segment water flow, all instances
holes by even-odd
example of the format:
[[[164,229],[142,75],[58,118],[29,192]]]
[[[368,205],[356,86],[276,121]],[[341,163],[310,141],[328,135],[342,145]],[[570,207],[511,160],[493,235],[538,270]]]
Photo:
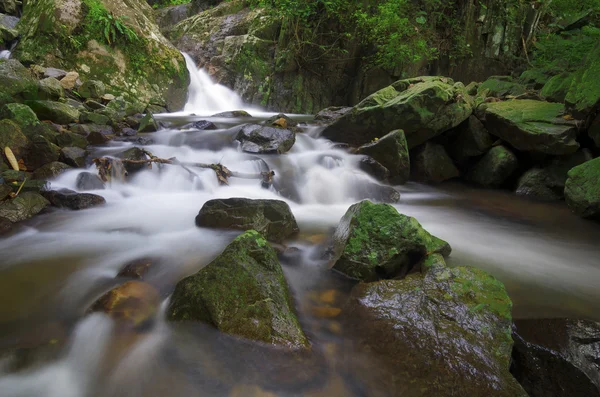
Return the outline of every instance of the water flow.
[[[11,52],[8,50],[2,50],[4,51],[0,51],[0,59],[9,59],[11,55]]]

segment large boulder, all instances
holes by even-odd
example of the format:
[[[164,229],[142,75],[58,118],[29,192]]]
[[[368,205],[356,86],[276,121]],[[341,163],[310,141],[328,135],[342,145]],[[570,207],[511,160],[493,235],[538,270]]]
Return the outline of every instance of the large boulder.
[[[60,208],[65,208],[73,210],[81,210],[90,208],[101,205],[106,203],[106,200],[102,196],[86,193],[78,193],[74,191],[66,189],[62,189],[57,191],[53,190],[43,192],[42,195],[54,206]]]
[[[380,365],[387,367],[392,379],[389,387],[396,391],[393,395],[420,396],[484,396],[523,397],[528,396],[509,372],[512,345],[511,332],[511,302],[502,283],[483,271],[467,267],[447,268],[442,262],[426,269],[426,274],[417,273],[411,274],[402,280],[388,280],[372,283],[361,283],[354,288],[344,314],[347,319],[347,330],[359,346],[365,346],[370,355],[380,358]]]
[[[76,180],[76,188],[81,191],[96,190],[104,190],[105,188],[104,182],[102,180],[98,175],[88,172],[81,172],[78,176]]]
[[[445,146],[447,151],[454,160],[458,162],[463,162],[469,158],[479,156],[487,152],[492,146],[495,139],[485,128],[481,121],[475,115],[470,117],[449,134],[449,143]]]
[[[235,139],[240,142],[242,151],[254,154],[281,154],[285,153],[291,149],[295,142],[295,133],[290,130],[259,125],[255,124],[247,124],[242,126]]]
[[[308,342],[295,315],[289,289],[275,251],[268,243],[261,234],[255,231],[247,231],[236,239],[212,262],[195,274],[180,281],[175,288],[167,312],[167,318],[171,321],[200,321],[213,325],[223,332],[248,339],[291,348],[304,348],[308,346]]]
[[[148,158],[144,151],[138,147],[134,147],[127,150],[116,154],[115,157],[119,158],[123,160],[132,160],[137,161],[144,160],[148,159]],[[130,174],[134,174],[148,168],[146,164],[125,163],[124,166],[126,171]]]
[[[26,220],[41,212],[43,210],[50,204],[45,198],[38,194],[33,192],[22,192],[15,198],[9,201],[6,201],[0,204],[0,218],[5,218],[14,223]]]
[[[510,150],[503,146],[495,146],[486,153],[469,171],[466,176],[467,180],[478,185],[486,187],[499,187],[518,169],[518,159]]]
[[[442,145],[431,142],[426,142],[425,144],[417,148],[412,152],[411,171],[411,177],[418,181],[430,183],[439,183],[460,176],[460,171],[458,170]]]
[[[563,117],[566,113],[564,105],[557,103],[553,103],[531,100],[512,100],[503,102],[490,103],[485,105],[485,125],[490,133],[506,141],[518,150],[531,151],[555,155],[562,155],[574,153],[580,147],[576,140],[577,130],[577,122]]]
[[[79,121],[80,114],[77,109],[65,103],[43,100],[28,100],[24,103],[32,109],[39,119],[44,120],[49,120],[58,124],[67,124]]]
[[[357,146],[364,144],[382,136],[387,132],[398,129],[404,130],[409,148],[413,148],[446,131],[457,126],[469,117],[473,110],[473,102],[462,83],[454,83],[451,79],[440,77],[420,77],[415,79],[401,80],[371,95],[358,104],[350,111],[325,128],[322,135],[331,140]]]
[[[42,0],[25,2],[19,28],[21,38],[13,56],[24,63],[75,71],[83,81],[96,80],[103,82],[108,92],[118,95],[122,94],[133,100],[165,105],[171,110],[180,110],[186,102],[189,75],[183,56],[161,33],[154,21],[152,10],[145,0],[130,0],[126,2],[115,0],[100,0],[92,2],[85,0]],[[65,87],[73,90],[74,84]]]
[[[52,162],[42,166],[34,171],[32,177],[36,180],[48,180],[53,179],[59,176],[66,171],[72,169],[72,167],[66,164],[59,162]]]
[[[448,243],[428,233],[419,223],[416,219],[399,213],[395,208],[388,204],[375,204],[369,201],[365,200],[350,207],[340,222],[335,232],[331,249],[331,262],[334,269],[352,278],[362,280],[371,281],[383,278],[391,278],[405,275],[429,253],[442,253],[446,255],[450,255],[451,249]]]
[[[61,99],[65,96],[64,89],[60,83],[56,78],[50,77],[39,81],[38,94],[38,98],[42,100],[49,100],[53,101]]]
[[[39,124],[39,120],[34,112],[26,105],[21,104],[17,103],[11,103],[3,106],[0,110],[0,119],[10,119],[19,125],[19,127],[24,128],[34,126]]]
[[[369,156],[389,170],[389,178],[391,183],[398,184],[403,184],[408,181],[410,174],[410,158],[407,145],[406,138],[402,130],[397,130],[386,135],[377,141],[361,146],[357,151],[357,153]]]
[[[565,186],[565,196],[567,204],[571,210],[580,216],[587,218],[600,218],[600,182],[600,158],[597,158],[576,167],[569,171],[567,180]]]
[[[34,98],[37,93],[38,84],[28,69],[15,59],[4,60],[0,59],[0,105],[22,100]]]
[[[483,96],[500,98],[502,97],[523,95],[526,91],[526,87],[517,82],[514,82],[510,76],[492,76],[481,84],[478,88],[477,94]]]
[[[531,320],[516,320],[513,335],[514,342],[512,373],[531,397],[539,397],[552,396],[560,397],[583,396],[596,397],[600,396],[600,370],[598,362],[600,361],[600,324],[593,321],[564,319],[535,319]]]
[[[243,198],[211,199],[204,204],[195,220],[196,226],[201,227],[218,228],[240,230],[255,230],[264,235],[267,240],[279,243],[300,231],[288,204],[279,200],[256,200]]]
[[[59,158],[60,148],[43,136],[39,135],[32,138],[25,157],[25,164],[29,170],[35,170],[49,163],[56,162]]]
[[[62,162],[72,167],[79,168],[83,168],[86,163],[86,157],[88,153],[86,150],[76,147],[65,147],[61,149],[59,159]]]
[[[9,147],[18,159],[23,157],[26,153],[29,142],[26,136],[22,132],[22,131],[16,123],[10,120],[0,120],[0,150],[4,156],[4,148]]]

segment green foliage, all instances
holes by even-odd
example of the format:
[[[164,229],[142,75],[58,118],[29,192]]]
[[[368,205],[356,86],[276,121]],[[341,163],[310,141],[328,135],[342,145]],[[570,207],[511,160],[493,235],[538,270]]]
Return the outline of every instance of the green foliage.
[[[562,18],[580,14],[583,12],[591,10],[592,16],[597,16],[600,12],[600,0],[545,0],[548,5],[548,12],[555,18]]]
[[[533,62],[534,66],[551,72],[558,73],[565,71],[573,71],[581,66],[586,56],[600,40],[600,29],[592,26],[587,26],[580,30],[567,31],[556,34],[551,33],[541,36],[536,43]]]
[[[124,42],[134,43],[139,40],[135,31],[126,25],[124,17],[114,17],[104,6],[99,0],[86,0],[85,3],[89,8],[86,18],[86,23],[90,33],[94,35],[96,39],[101,37],[107,44],[111,45],[120,40]]]
[[[157,9],[166,7],[171,6],[186,4],[190,3],[192,1],[190,0],[160,0],[155,2],[152,4],[152,8]]]

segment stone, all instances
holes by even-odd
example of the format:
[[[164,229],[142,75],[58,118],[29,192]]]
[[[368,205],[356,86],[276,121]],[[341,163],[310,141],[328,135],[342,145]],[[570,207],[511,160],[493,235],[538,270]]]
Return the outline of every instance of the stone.
[[[152,286],[146,283],[139,281],[129,281],[113,289],[102,296],[93,304],[89,311],[92,312],[104,312],[115,320],[119,326],[129,328],[144,328],[153,322],[158,311],[160,303],[160,296],[157,290]]]
[[[185,278],[176,285],[167,310],[167,319],[172,322],[191,321],[199,321],[213,325],[222,332],[243,338],[292,349],[303,349],[308,347],[309,343],[295,315],[289,289],[275,251],[268,243],[261,234],[255,231],[248,231],[238,237],[214,260],[195,274]]]
[[[100,98],[106,103],[107,103],[116,99],[116,97],[114,95],[110,94],[105,94]]]
[[[100,99],[104,95],[106,90],[105,85],[101,81],[93,80],[89,80],[85,82],[78,88],[78,92],[80,96],[86,99],[92,98],[96,99]]]
[[[492,146],[495,139],[485,128],[482,122],[474,116],[470,116],[467,120],[460,125],[452,133],[449,138],[450,142],[445,147],[449,155],[457,162],[462,162],[472,157],[476,157],[485,154]]]
[[[181,127],[178,128],[181,129],[186,129],[205,130],[217,130],[218,128],[216,125],[209,121],[205,120],[201,120],[199,121],[187,124]],[[135,128],[134,124],[130,127]],[[139,126],[139,122],[138,120],[138,124]]]
[[[11,15],[16,15],[18,12],[19,8],[19,2],[16,0],[3,0],[0,4],[0,12],[2,12]]]
[[[0,218],[0,235],[4,235],[11,231],[13,229],[14,225],[12,222],[5,218]]]
[[[71,132],[62,132],[57,135],[55,139],[57,144],[61,147],[69,147],[67,146],[82,148],[80,149],[85,149],[88,145],[88,141],[84,136]]]
[[[96,113],[90,112],[80,112],[80,122],[85,123],[89,123],[99,125],[106,125],[110,123],[110,118],[104,115]]]
[[[556,102],[560,103],[564,102],[566,96],[572,83],[573,79],[573,74],[568,72],[564,72],[552,77],[544,86],[541,91],[541,96],[547,100],[551,102]]]
[[[468,172],[466,176],[467,180],[480,186],[497,188],[502,186],[518,168],[518,159],[510,150],[503,146],[495,146],[486,153]]]
[[[325,128],[321,136],[333,141],[346,143],[357,146],[367,143],[387,132],[399,129],[404,130],[409,148],[413,148],[444,132],[457,126],[469,117],[473,110],[474,103],[461,83],[454,83],[451,79],[442,77],[419,77],[413,79],[401,80],[371,95],[358,104],[350,111]]]
[[[364,281],[372,281],[384,278],[402,277],[409,273],[428,253],[441,253],[447,256],[451,253],[451,248],[448,243],[428,233],[419,223],[416,219],[399,213],[395,208],[388,204],[375,204],[369,201],[365,200],[350,207],[338,225],[333,238],[333,245],[330,250],[332,268],[349,277]]]
[[[114,156],[123,160],[144,160],[148,159],[148,158],[144,151],[137,147],[135,147],[119,153]],[[147,164],[137,164],[125,163],[124,166],[126,170],[129,174],[133,174],[141,171],[147,168]]]
[[[117,277],[123,277],[137,279],[143,279],[146,274],[150,268],[156,260],[155,258],[141,258],[128,263],[123,268],[117,275]]]
[[[291,149],[295,142],[295,133],[289,130],[277,128],[262,126],[255,124],[246,124],[241,127],[239,132],[234,139],[241,142],[241,150],[248,153],[257,154],[281,154],[285,153]]]
[[[512,304],[502,283],[482,270],[466,267],[449,268],[439,263],[420,273],[414,273],[401,280],[387,280],[371,283],[360,283],[354,287],[347,305],[343,310],[345,332],[357,346],[362,346],[390,375],[389,389],[397,391],[394,395],[429,396],[481,396],[526,397],[526,393],[511,375],[509,369],[513,342],[511,338]]]
[[[45,198],[39,194],[34,192],[21,192],[16,198],[0,203],[0,218],[4,218],[14,223],[24,221],[43,211],[50,203]]]
[[[447,180],[455,178],[460,176],[460,171],[458,170],[442,145],[430,142],[428,142],[423,145],[415,149],[412,153],[411,164],[411,177],[415,180],[428,183],[440,183]]]
[[[3,106],[0,110],[0,119],[10,119],[17,124],[22,128],[38,125],[40,123],[35,113],[26,105],[21,104],[17,103],[11,103]]]
[[[61,162],[73,167],[78,168],[83,168],[86,164],[87,151],[78,147],[65,147],[61,149],[59,158]]]
[[[515,320],[513,331],[514,348],[513,348],[511,372],[531,397],[555,396],[559,397],[582,396],[600,396],[600,377],[598,369],[598,361],[600,357],[600,324],[592,321],[564,319],[539,319]]]
[[[72,71],[66,74],[60,81],[60,83],[63,88],[63,89],[72,91],[73,90],[78,86],[79,77],[79,73]]]
[[[87,99],[84,103],[85,107],[93,111],[94,110],[101,110],[106,108],[106,106],[101,103],[96,101],[96,100],[91,99]]]
[[[276,128],[280,128],[294,130],[294,127],[298,127],[298,122],[297,122],[288,116],[282,113],[273,116],[261,123],[262,125],[275,127]]]
[[[102,196],[86,193],[80,193],[67,189],[62,189],[57,191],[53,190],[43,192],[42,195],[54,206],[60,208],[67,208],[73,210],[81,210],[90,208],[105,204],[106,200]]]
[[[329,107],[318,112],[315,116],[314,120],[323,123],[331,123],[335,121],[343,116],[352,110],[352,107]]]
[[[526,87],[536,90],[541,90],[551,77],[547,74],[546,74],[544,70],[538,69],[528,69],[521,74],[519,78],[519,82],[526,85]]]
[[[56,162],[59,157],[60,148],[41,135],[38,135],[31,139],[31,141],[24,159],[28,170],[35,170],[49,163]]]
[[[196,226],[203,227],[242,230],[255,230],[264,235],[267,240],[278,243],[298,233],[299,228],[288,204],[279,200],[257,200],[241,198],[231,198],[227,199],[218,199],[206,201],[195,220]]]
[[[18,160],[24,157],[29,144],[29,141],[17,124],[10,120],[0,120],[0,149],[3,157],[5,147],[10,147],[10,148]]]
[[[554,155],[562,155],[574,153],[580,147],[576,140],[577,130],[577,122],[563,117],[566,113],[564,105],[533,100],[512,100],[503,102],[490,103],[486,104],[485,113],[485,126],[490,133],[504,140],[516,149],[524,151],[532,151]]]
[[[218,113],[211,116],[211,117],[218,118],[241,118],[252,117],[249,113],[243,110],[238,110],[234,111],[230,111]]]
[[[374,159],[368,156],[364,156],[359,163],[359,168],[374,178],[379,181],[387,181],[391,172],[385,167]]]
[[[518,96],[523,94],[527,91],[525,87],[517,82],[513,82],[511,76],[492,76],[479,86],[477,94],[481,96],[488,96],[499,98],[510,96]]]
[[[110,141],[110,137],[98,131],[92,131],[87,137],[87,142],[91,145],[102,145],[109,141]]]
[[[38,84],[27,68],[24,67],[20,62],[15,59],[9,59],[7,60],[0,60],[0,105],[2,105],[35,97],[37,94]]]
[[[396,203],[400,201],[400,194],[394,187],[377,183],[372,183],[368,181],[362,181],[353,186],[348,192],[348,199],[356,201],[365,200],[365,199],[372,200],[376,202],[387,203]]]
[[[45,164],[34,171],[32,176],[34,180],[50,180],[56,178],[66,171],[67,171],[73,168],[66,164],[56,161]]]
[[[410,158],[407,145],[406,138],[402,130],[393,131],[374,142],[361,146],[356,153],[370,156],[382,165],[389,170],[389,179],[392,184],[403,184],[408,181],[410,174]]]
[[[83,172],[78,175],[76,181],[76,185],[77,189],[81,191],[98,190],[104,190],[105,188],[104,182],[102,180],[98,175],[88,172]]]
[[[40,120],[49,120],[55,123],[65,125],[74,122],[78,122],[80,114],[78,110],[69,105],[59,102],[43,100],[26,100],[25,104],[31,108]]]
[[[61,69],[59,69],[50,67],[44,69],[44,74],[42,75],[46,78],[52,77],[60,81],[63,78],[67,75],[67,72]]]
[[[3,183],[1,184],[0,185],[0,202],[6,199],[13,191],[13,189],[9,186]]]
[[[571,169],[568,173],[568,178],[565,185],[565,196],[566,202],[570,209],[578,215],[585,218],[589,218],[600,219],[600,184],[597,182],[600,181],[600,158],[596,158]]]
[[[39,99],[46,100],[55,101],[65,97],[64,90],[59,81],[56,78],[50,77],[39,81],[38,95]]]

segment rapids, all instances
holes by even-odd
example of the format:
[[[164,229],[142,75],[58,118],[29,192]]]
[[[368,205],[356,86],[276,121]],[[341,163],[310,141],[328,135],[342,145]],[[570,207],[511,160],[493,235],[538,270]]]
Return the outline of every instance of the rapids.
[[[358,168],[360,158],[337,148],[333,143],[319,137],[319,127],[310,124],[311,116],[292,115],[296,120],[308,122],[288,155],[251,157],[230,147],[214,149],[202,147],[203,136],[223,134],[229,126],[267,118],[273,114],[246,106],[233,91],[212,82],[204,70],[196,70],[190,58],[186,57],[192,75],[189,100],[182,113],[156,116],[161,120],[182,124],[197,120],[210,120],[223,130],[210,132],[164,129],[148,136],[155,142],[145,148],[157,156],[193,162],[220,163],[235,171],[263,171],[265,164],[276,173],[276,181],[294,192],[294,200],[281,197],[274,188],[262,189],[258,180],[231,179],[231,186],[220,186],[211,170],[195,170],[196,178],[180,167],[152,168],[133,177],[126,183],[115,182],[106,189],[92,192],[106,197],[107,205],[79,212],[54,211],[34,219],[0,242],[0,351],[47,344],[24,371],[11,371],[0,358],[0,397],[34,396],[55,397],[130,396],[240,396],[259,387],[276,395],[341,396],[394,396],[384,380],[391,375],[345,337],[335,320],[315,317],[310,311],[311,299],[321,291],[334,289],[344,296],[353,284],[330,272],[318,258],[314,241],[331,232],[350,205],[360,199],[365,186],[375,187],[378,183]],[[297,264],[282,263],[296,300],[300,319],[314,346],[315,357],[299,362],[271,349],[233,340],[203,325],[171,326],[159,315],[154,327],[138,335],[120,333],[109,318],[101,314],[83,315],[96,298],[119,281],[114,279],[125,262],[142,257],[162,257],[168,265],[151,270],[149,277],[164,296],[163,310],[176,282],[207,264],[232,240],[234,233],[196,228],[194,218],[206,200],[230,197],[286,199],[300,225],[301,235],[288,245],[299,248],[303,259]],[[433,188],[411,183],[397,188],[402,194],[397,210],[417,218],[426,229],[453,245],[450,265],[472,265],[484,268],[504,282],[514,302],[515,318],[565,316],[588,317],[599,321],[600,285],[600,232],[595,225],[571,215],[564,205],[530,202],[507,193],[472,189],[455,183]],[[52,187],[76,190],[76,175],[87,170],[72,170],[52,182]],[[94,149],[93,156],[110,155],[131,147],[130,143],[114,142]],[[206,117],[217,112],[244,109],[254,116],[250,119],[226,119]]]

